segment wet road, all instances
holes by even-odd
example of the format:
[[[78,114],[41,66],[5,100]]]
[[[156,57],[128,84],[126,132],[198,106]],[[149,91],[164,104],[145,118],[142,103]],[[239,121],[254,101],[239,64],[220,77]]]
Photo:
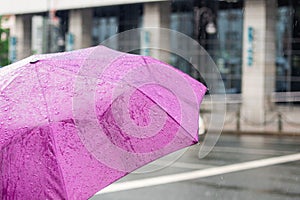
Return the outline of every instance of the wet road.
[[[176,160],[172,165],[150,173],[134,173],[127,176],[103,190],[103,193],[96,194],[91,200],[180,200],[208,199],[219,200],[251,200],[255,199],[270,200],[300,200],[300,137],[253,136],[242,136],[222,135],[214,149],[208,156],[203,159],[198,158],[199,145],[197,145],[188,149],[180,159]],[[155,165],[163,167],[166,163],[157,161]]]

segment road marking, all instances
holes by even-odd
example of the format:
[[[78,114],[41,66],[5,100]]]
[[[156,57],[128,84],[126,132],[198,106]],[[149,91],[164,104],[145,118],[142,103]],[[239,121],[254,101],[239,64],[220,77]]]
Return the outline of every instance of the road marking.
[[[111,185],[97,193],[96,195],[121,191],[141,188],[159,185],[191,180],[201,178],[219,175],[229,173],[259,168],[269,166],[286,163],[300,160],[300,153],[296,153],[298,154],[293,154],[289,155],[270,158],[251,161],[224,166],[208,168],[209,169],[197,170],[195,171],[176,174],[161,176],[152,178],[148,178],[140,180],[131,181],[116,183]]]
[[[166,161],[158,161],[152,164],[153,165],[160,166],[164,166],[177,168],[190,169],[197,169],[213,167],[213,165],[196,164],[192,163],[178,162],[170,163],[172,162]]]
[[[296,153],[295,151],[283,151],[279,150],[261,149],[246,148],[232,147],[214,147],[213,152],[233,153],[251,154],[260,155],[273,155],[280,154],[278,155]]]

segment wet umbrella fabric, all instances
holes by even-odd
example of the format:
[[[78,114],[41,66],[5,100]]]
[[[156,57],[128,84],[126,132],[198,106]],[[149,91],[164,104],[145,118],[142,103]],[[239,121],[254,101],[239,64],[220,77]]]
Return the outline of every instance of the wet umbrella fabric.
[[[103,46],[99,46],[70,52],[63,53],[33,56],[1,69],[0,76],[0,199],[87,199],[98,191],[134,170],[158,158],[182,148],[197,143],[198,113],[199,106],[206,90],[204,86],[187,75],[162,62],[149,57],[127,54],[111,50]]]

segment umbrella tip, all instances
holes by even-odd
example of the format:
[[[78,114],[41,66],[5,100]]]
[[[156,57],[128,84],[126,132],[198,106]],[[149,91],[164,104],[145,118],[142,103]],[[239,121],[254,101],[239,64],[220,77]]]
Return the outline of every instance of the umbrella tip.
[[[38,62],[39,60],[37,57],[33,57],[30,62],[30,64],[33,64]]]

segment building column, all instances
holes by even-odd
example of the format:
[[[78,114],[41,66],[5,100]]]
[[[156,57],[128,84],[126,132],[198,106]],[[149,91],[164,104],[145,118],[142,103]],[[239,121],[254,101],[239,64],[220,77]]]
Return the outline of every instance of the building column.
[[[151,56],[158,59],[168,62],[169,60],[169,53],[159,50],[151,49],[151,50],[146,47],[152,46],[157,47],[159,46],[165,49],[170,49],[170,36],[164,35],[162,31],[159,30],[159,28],[169,28],[170,26],[171,5],[170,2],[152,2],[148,3],[144,3],[143,26],[143,28],[153,28],[144,31],[141,36],[141,42],[142,54]]]
[[[276,34],[275,29],[276,22],[277,4],[277,0],[245,0],[244,21],[243,52],[242,93],[242,100],[243,98],[241,113],[241,117],[244,119],[241,128],[244,130],[265,130],[263,125],[266,120],[266,113],[272,108],[272,104],[270,100],[271,94],[275,89],[275,63],[276,55],[275,38]]]
[[[31,23],[32,16],[30,15],[17,15],[15,19],[15,28],[12,30],[11,35],[12,37],[16,37],[16,42],[17,40],[16,47],[16,60],[20,60],[29,56],[32,54],[31,41],[31,31],[32,21]]]
[[[90,8],[86,9],[70,10],[69,21],[69,33],[73,35],[74,39],[73,49],[79,49],[89,47],[92,45],[92,30],[93,10]]]

